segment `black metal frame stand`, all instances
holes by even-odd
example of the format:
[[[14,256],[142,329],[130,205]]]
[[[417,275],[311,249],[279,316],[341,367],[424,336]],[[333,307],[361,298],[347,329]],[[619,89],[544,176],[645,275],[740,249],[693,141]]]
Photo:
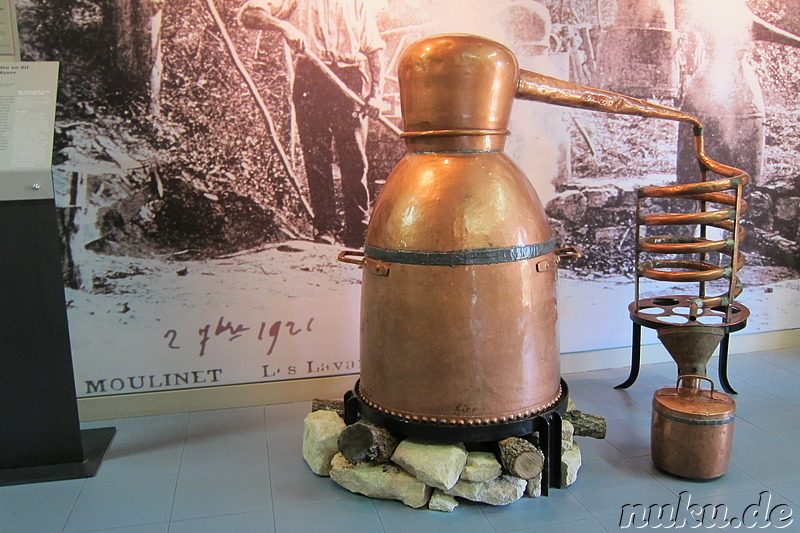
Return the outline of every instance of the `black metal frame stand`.
[[[542,476],[542,495],[548,496],[548,488],[561,488],[561,415],[565,414],[568,401],[568,387],[565,381],[561,378],[561,394],[556,403],[550,410],[531,417],[504,423],[481,425],[460,425],[420,423],[389,415],[368,405],[360,395],[358,380],[353,390],[344,394],[345,423],[349,425],[358,421],[359,416],[376,425],[383,427],[394,434],[405,437],[451,443],[476,443],[497,441],[510,437],[520,437],[538,433],[545,461]]]
[[[657,317],[665,315],[655,315],[651,317],[635,312],[636,302],[629,305],[630,317],[633,323],[631,361],[630,374],[624,382],[614,387],[618,389],[625,389],[633,385],[639,374],[641,359],[641,330],[642,326],[657,330],[662,327],[667,327],[676,325],[659,321]],[[728,381],[727,370],[729,346],[729,334],[740,330],[746,327],[750,310],[738,302],[734,302],[735,318],[731,323],[719,325],[724,331],[724,335],[720,343],[719,352],[718,371],[720,384],[726,393],[737,394]],[[682,300],[688,297],[682,296],[643,300],[639,302],[641,308],[653,307],[652,302],[660,300]],[[668,314],[672,315],[669,308],[674,306],[663,306]]]

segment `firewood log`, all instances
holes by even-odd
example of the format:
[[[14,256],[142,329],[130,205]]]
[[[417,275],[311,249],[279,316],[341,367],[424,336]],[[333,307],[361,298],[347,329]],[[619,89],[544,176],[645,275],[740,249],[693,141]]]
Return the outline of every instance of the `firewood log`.
[[[578,410],[572,410],[565,414],[564,419],[568,420],[574,425],[574,435],[599,439],[604,439],[606,435],[607,425],[605,418],[601,416],[584,413]]]
[[[500,461],[506,471],[515,476],[525,479],[530,479],[534,478],[542,472],[545,459],[543,453],[532,444],[523,438],[511,437],[498,442]]]
[[[340,435],[338,441],[339,450],[345,458],[354,463],[369,461],[376,463],[384,463],[389,461],[399,443],[400,439],[384,428],[358,422],[345,428]]]

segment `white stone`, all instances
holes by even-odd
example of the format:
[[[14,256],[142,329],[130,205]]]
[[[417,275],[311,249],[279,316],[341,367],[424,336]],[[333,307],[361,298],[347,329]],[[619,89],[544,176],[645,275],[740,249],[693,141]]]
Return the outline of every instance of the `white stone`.
[[[367,462],[356,464],[350,462],[339,452],[331,461],[332,467],[329,475],[337,484],[352,492],[375,498],[399,500],[410,507],[417,508],[425,506],[430,499],[433,489],[396,465],[388,463],[374,465]]]
[[[570,421],[566,420],[562,420],[561,425],[562,453],[567,450],[568,450],[573,446],[574,438],[574,426]]]
[[[458,502],[455,497],[446,494],[439,489],[435,489],[432,494],[428,504],[429,509],[438,511],[451,512],[458,506]]]
[[[574,443],[570,449],[562,452],[561,463],[562,487],[567,487],[576,481],[579,469],[581,465],[581,454],[580,449],[577,443]]]
[[[489,481],[498,477],[502,471],[502,467],[495,454],[490,452],[472,451],[474,452],[468,452],[466,464],[461,474],[461,479],[466,481],[481,482]]]
[[[527,480],[526,492],[526,496],[536,498],[541,496],[542,488],[542,472],[537,477]]]
[[[398,445],[392,457],[392,461],[429,486],[445,490],[451,488],[458,480],[464,468],[467,458],[467,453],[462,444],[443,444],[417,441],[406,439]]]
[[[451,489],[444,491],[447,494],[464,498],[472,501],[485,503],[497,506],[510,504],[520,498],[525,492],[527,481],[523,479],[512,476],[502,476],[493,480],[485,482],[458,481]]]
[[[313,472],[319,475],[325,476],[329,475],[332,457],[338,453],[338,437],[346,426],[343,420],[335,411],[318,410],[307,415],[304,421],[304,429],[302,449],[303,457]]]

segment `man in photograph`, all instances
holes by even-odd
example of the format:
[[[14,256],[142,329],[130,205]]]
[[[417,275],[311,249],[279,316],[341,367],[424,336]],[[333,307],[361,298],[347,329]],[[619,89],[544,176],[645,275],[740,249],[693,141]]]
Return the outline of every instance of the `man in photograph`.
[[[348,247],[359,248],[363,247],[368,218],[369,196],[367,181],[368,162],[366,152],[368,116],[376,117],[379,111],[380,91],[383,74],[383,52],[385,44],[379,33],[371,3],[364,0],[248,0],[241,8],[239,17],[242,24],[251,29],[280,31],[295,53],[296,57],[292,96],[307,177],[311,206],[314,213],[314,237],[316,242],[332,244],[338,241]],[[341,192],[344,215],[343,224],[338,220],[333,168],[334,156],[341,175]],[[360,105],[346,95],[328,74],[332,74],[342,83],[364,100],[365,105]]]

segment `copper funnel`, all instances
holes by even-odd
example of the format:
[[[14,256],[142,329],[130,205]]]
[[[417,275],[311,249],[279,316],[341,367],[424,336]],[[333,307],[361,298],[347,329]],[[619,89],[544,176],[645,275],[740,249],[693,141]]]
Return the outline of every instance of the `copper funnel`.
[[[678,366],[678,376],[697,375],[707,376],[706,366],[712,355],[724,336],[724,329],[715,326],[689,325],[687,326],[669,326],[658,329],[658,337]],[[689,385],[696,386],[696,380],[692,380]]]

